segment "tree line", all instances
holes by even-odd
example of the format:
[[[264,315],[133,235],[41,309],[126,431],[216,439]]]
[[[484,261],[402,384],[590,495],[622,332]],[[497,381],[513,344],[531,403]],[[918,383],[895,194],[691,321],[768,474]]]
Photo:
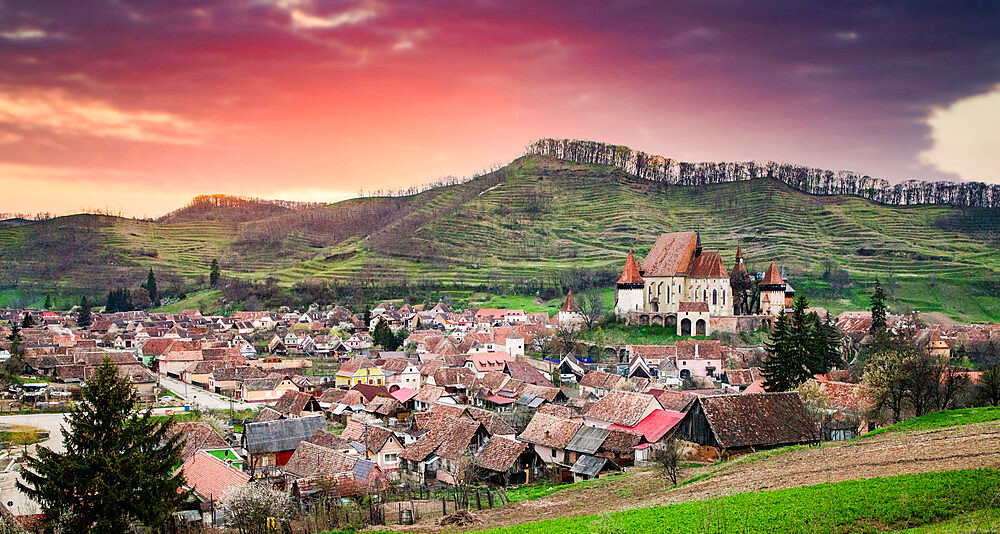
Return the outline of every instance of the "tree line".
[[[1000,184],[989,184],[981,182],[961,182],[909,180],[894,185],[886,180],[848,171],[831,171],[792,164],[772,162],[715,162],[689,163],[633,150],[627,147],[591,141],[563,139],[541,139],[528,146],[525,154],[544,155],[577,162],[610,165],[640,178],[677,185],[702,185],[769,178],[775,179],[804,192],[816,195],[852,195],[888,205],[940,204],[971,207],[1000,208]]]

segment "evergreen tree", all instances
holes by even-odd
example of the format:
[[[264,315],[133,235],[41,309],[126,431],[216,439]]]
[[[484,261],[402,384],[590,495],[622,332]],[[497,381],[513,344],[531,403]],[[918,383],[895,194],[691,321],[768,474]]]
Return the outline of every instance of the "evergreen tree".
[[[92,318],[90,302],[85,295],[81,300],[81,301],[77,319],[77,325],[82,328],[89,327],[92,323]]]
[[[216,287],[218,283],[220,276],[220,270],[219,263],[217,259],[213,259],[211,264],[209,281],[211,287]]]
[[[764,387],[768,391],[786,391],[795,387],[794,378],[797,374],[796,365],[791,349],[791,317],[781,310],[775,321],[774,326],[770,334],[770,339],[766,346],[768,354],[761,363],[761,372],[765,379]]]
[[[51,297],[50,295],[46,295],[45,301],[43,306],[45,310],[50,310],[52,307],[52,302]]]
[[[34,320],[31,314],[26,311],[22,319],[21,328],[32,328],[35,324]]]
[[[762,372],[765,378],[765,388],[769,391],[785,391],[795,388],[816,374],[825,374],[840,363],[840,337],[839,332],[828,315],[827,321],[820,321],[817,314],[807,312],[808,301],[803,295],[795,300],[792,315],[780,314],[771,335],[771,341],[767,344],[768,356],[762,364]]]
[[[27,459],[22,482],[16,483],[19,489],[40,504],[45,515],[59,526],[62,532],[115,534],[129,532],[133,523],[149,526],[161,526],[188,496],[181,489],[185,482],[176,467],[181,460],[181,435],[170,432],[173,420],[162,421],[152,418],[149,410],[139,413],[139,398],[127,380],[118,375],[118,369],[106,358],[83,392],[83,403],[74,408],[67,419],[66,453],[56,453],[46,448],[38,448],[38,457]]]
[[[9,351],[12,355],[18,355],[21,351],[21,338],[19,325],[14,321],[11,325],[11,334],[8,335],[7,340],[11,343]]]
[[[869,333],[876,338],[884,338],[887,331],[887,313],[886,296],[878,279],[876,279],[871,299],[871,304],[872,322]]]
[[[386,321],[379,319],[376,325],[372,332],[372,337],[375,344],[379,346],[384,350],[389,351],[394,350],[394,348],[390,348],[395,342],[395,335],[393,334]]]
[[[150,268],[148,273],[147,280],[145,284],[141,286],[148,292],[149,298],[151,303],[155,303],[158,302],[158,294],[156,281],[153,270],[154,269]]]

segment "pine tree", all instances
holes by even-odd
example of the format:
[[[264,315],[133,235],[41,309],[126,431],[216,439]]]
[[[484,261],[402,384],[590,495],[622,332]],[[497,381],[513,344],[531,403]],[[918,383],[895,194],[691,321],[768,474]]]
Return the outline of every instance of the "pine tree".
[[[85,295],[81,300],[81,301],[77,319],[77,325],[82,328],[89,327],[92,323],[92,318],[90,302]]]
[[[21,325],[22,328],[32,328],[35,324],[34,319],[30,313],[25,312]]]
[[[209,281],[211,287],[216,287],[218,283],[220,276],[220,270],[219,263],[217,259],[213,259],[211,264]]]
[[[180,434],[171,433],[172,420],[160,421],[152,418],[149,410],[139,413],[137,395],[127,380],[118,375],[118,369],[106,358],[83,392],[84,402],[73,409],[67,420],[66,453],[56,453],[46,448],[38,448],[38,458],[27,458],[22,481],[17,483],[18,488],[41,505],[46,516],[57,523],[63,532],[86,533],[126,533],[134,522],[153,527],[163,524],[187,496],[181,489],[185,483],[180,473],[174,473],[181,458]]]
[[[12,322],[11,327],[11,332],[7,338],[10,343],[9,352],[13,355],[18,355],[21,351],[21,341],[22,341],[20,333],[21,328],[16,322]]]
[[[391,347],[395,342],[395,337],[385,320],[379,319],[376,325],[372,332],[373,341],[384,350],[388,351],[395,350]]]
[[[147,280],[145,284],[141,286],[146,289],[149,295],[150,302],[154,303],[158,302],[158,294],[156,281],[153,270],[154,269],[150,268],[148,273]]]
[[[52,303],[51,296],[47,294],[45,300],[44,305],[44,309],[49,311],[52,307]]]
[[[785,391],[793,388],[794,376],[796,375],[794,357],[791,351],[791,317],[781,311],[776,319],[770,336],[770,340],[766,345],[768,354],[761,363],[761,372],[765,379],[764,387],[768,392]]]
[[[869,333],[877,338],[881,338],[885,336],[887,331],[887,312],[886,297],[884,292],[878,279],[876,279],[873,292],[871,296],[871,304],[872,322]]]
[[[762,372],[766,380],[765,387],[768,391],[786,391],[797,387],[816,374],[825,374],[840,363],[840,337],[839,332],[828,315],[827,321],[820,321],[816,313],[807,313],[808,301],[803,295],[795,300],[792,315],[780,314],[771,335],[771,340],[767,345],[768,355],[762,364]]]

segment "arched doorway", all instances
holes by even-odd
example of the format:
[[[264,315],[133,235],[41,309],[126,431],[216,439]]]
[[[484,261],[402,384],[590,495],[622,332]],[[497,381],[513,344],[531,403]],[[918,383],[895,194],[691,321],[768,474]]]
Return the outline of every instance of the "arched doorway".
[[[704,319],[699,319],[696,323],[696,335],[701,336],[706,335],[706,323]]]
[[[665,322],[665,326],[669,327],[674,328],[676,327],[677,321],[676,315],[670,315],[666,317]]]
[[[681,335],[691,335],[691,320],[687,318],[683,318],[681,322]]]

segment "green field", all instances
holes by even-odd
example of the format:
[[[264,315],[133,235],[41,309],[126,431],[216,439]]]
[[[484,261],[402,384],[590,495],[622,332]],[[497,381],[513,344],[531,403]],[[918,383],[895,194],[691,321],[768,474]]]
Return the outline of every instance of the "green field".
[[[940,411],[903,421],[892,426],[874,430],[860,437],[862,439],[886,432],[909,431],[915,431],[958,426],[994,421],[1000,421],[1000,407],[978,407],[953,410]]]
[[[848,481],[781,490],[741,494],[707,500],[597,515],[553,519],[478,532],[493,534],[550,534],[651,532],[656,533],[795,533],[804,532],[849,533],[894,531],[965,518],[967,513],[978,512],[980,518],[991,508],[992,500],[1000,491],[1000,472],[990,469],[942,472]]]
[[[889,287],[894,308],[946,313],[953,318],[972,321],[1000,321],[1000,217],[996,212],[943,206],[889,207],[852,197],[811,197],[771,179],[692,187],[662,187],[604,166],[580,164],[536,156],[522,158],[499,172],[458,185],[432,189],[409,197],[356,199],[242,222],[173,219],[185,222],[145,221],[81,214],[0,230],[0,299],[15,294],[39,303],[43,291],[59,296],[105,293],[109,286],[124,282],[138,286],[150,266],[156,270],[162,286],[183,285],[188,292],[204,286],[211,260],[218,257],[225,275],[257,280],[273,277],[285,287],[302,280],[385,280],[432,281],[446,289],[473,290],[496,295],[526,294],[525,287],[610,284],[616,277],[629,248],[644,256],[660,232],[698,230],[707,250],[720,250],[730,268],[737,244],[742,245],[750,270],[763,271],[772,259],[786,266],[793,287],[834,312],[865,307],[867,286],[878,276]],[[852,282],[837,292],[821,279],[820,266],[827,261],[850,274]],[[484,303],[553,312],[552,303],[509,297]]]

